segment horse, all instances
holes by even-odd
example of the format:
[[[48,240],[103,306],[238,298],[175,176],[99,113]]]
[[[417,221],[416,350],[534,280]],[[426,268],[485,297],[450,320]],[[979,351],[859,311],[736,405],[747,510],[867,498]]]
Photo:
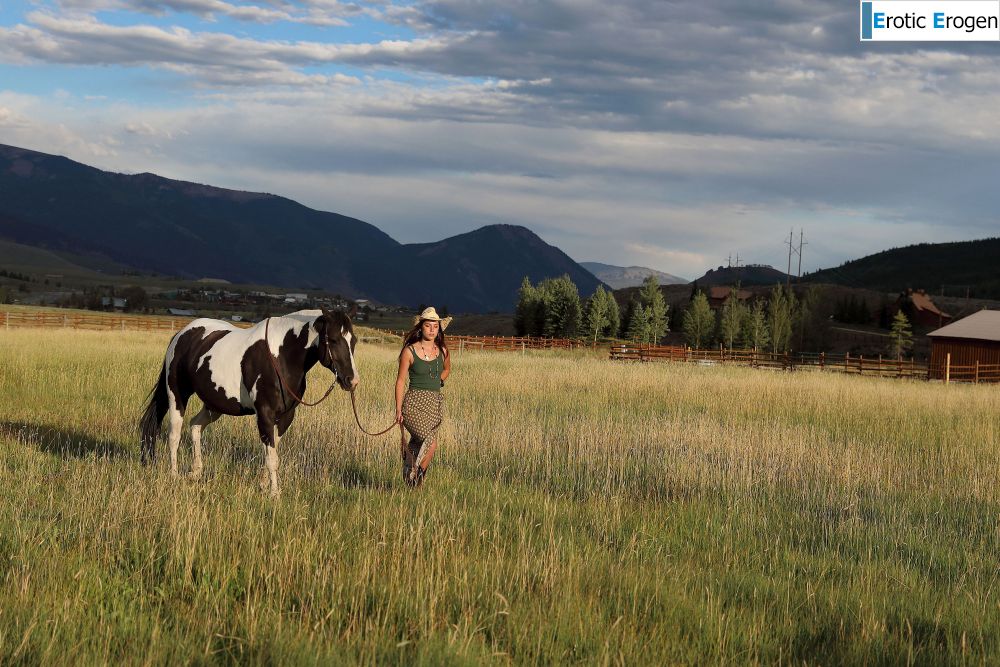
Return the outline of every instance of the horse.
[[[169,429],[168,440],[172,476],[178,476],[177,455],[186,407],[191,395],[197,395],[205,405],[190,421],[193,459],[188,478],[198,480],[202,476],[201,437],[203,429],[223,415],[256,415],[258,432],[264,447],[265,465],[260,486],[264,491],[269,484],[271,496],[278,496],[278,444],[294,419],[295,410],[306,389],[306,375],[317,362],[333,372],[337,384],[345,391],[353,391],[360,380],[353,353],[357,342],[349,315],[339,311],[303,310],[283,316],[270,318],[244,330],[222,320],[197,318],[174,335],[168,345],[161,370],[140,421],[142,461],[149,464],[155,460],[155,446],[164,417],[168,416]]]

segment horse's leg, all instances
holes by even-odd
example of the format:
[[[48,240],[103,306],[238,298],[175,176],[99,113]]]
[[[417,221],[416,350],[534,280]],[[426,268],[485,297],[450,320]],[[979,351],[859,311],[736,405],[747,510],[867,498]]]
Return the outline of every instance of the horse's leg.
[[[177,455],[182,433],[184,413],[190,394],[185,395],[183,391],[177,392],[168,388],[168,404],[167,417],[169,424],[168,442],[170,458],[171,472],[173,477],[178,477],[178,468]]]
[[[193,459],[190,473],[188,474],[188,478],[192,480],[201,480],[203,469],[201,445],[201,437],[203,429],[220,417],[221,413],[213,412],[207,408],[203,408],[192,420],[190,424],[190,428],[192,443]]]
[[[269,489],[271,497],[277,497],[280,493],[277,477],[279,459],[277,449],[280,439],[277,426],[274,419],[269,415],[258,412],[257,418],[259,434],[264,447],[265,466],[260,485],[262,490]]]

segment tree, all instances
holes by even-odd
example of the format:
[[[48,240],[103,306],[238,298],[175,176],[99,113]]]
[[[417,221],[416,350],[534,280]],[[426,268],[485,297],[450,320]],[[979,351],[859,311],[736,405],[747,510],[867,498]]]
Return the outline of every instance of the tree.
[[[544,280],[539,284],[538,289],[542,296],[543,320],[543,335],[561,338],[568,338],[575,337],[580,329],[582,316],[579,294],[577,288],[568,275],[564,275],[558,278]]]
[[[607,295],[602,286],[599,285],[592,296],[587,301],[584,313],[584,321],[586,325],[588,336],[593,335],[593,340],[595,343],[600,333],[609,325]]]
[[[757,300],[751,308],[748,315],[743,333],[743,344],[749,348],[759,350],[764,348],[770,343],[770,333],[768,327],[767,314],[763,300]]]
[[[745,305],[738,297],[738,290],[733,288],[723,306],[721,313],[719,326],[721,339],[728,349],[733,349],[734,345],[745,325],[745,321],[748,315],[748,311]]]
[[[900,358],[904,352],[912,348],[913,342],[913,335],[909,321],[903,311],[899,309],[894,318],[889,336],[890,338],[892,351],[897,358]]]
[[[693,348],[699,348],[710,342],[712,334],[715,328],[715,316],[709,305],[704,292],[698,292],[692,300],[684,316],[682,328],[687,344]]]
[[[612,293],[608,293],[607,297],[608,311],[608,318],[609,322],[606,331],[606,335],[613,337],[617,336],[619,332],[621,324],[621,316],[619,306]]]
[[[648,317],[648,336],[651,342],[656,343],[669,331],[667,315],[669,309],[666,304],[657,279],[655,275],[650,275],[644,280],[643,285],[639,293],[639,302],[649,310]]]
[[[540,304],[540,296],[536,288],[532,286],[529,278],[525,275],[520,288],[518,301],[515,311],[514,323],[517,334],[521,336],[530,335],[538,335],[537,325],[538,319],[538,311]]]
[[[126,311],[137,312],[143,310],[148,304],[148,296],[145,290],[139,286],[128,286],[121,290],[120,296],[126,299]]]
[[[777,284],[772,290],[768,310],[768,327],[770,332],[772,353],[776,353],[788,351],[791,341],[795,308],[795,298],[793,294]]]
[[[631,309],[632,315],[629,321],[628,329],[626,333],[626,338],[634,342],[643,343],[648,342],[650,330],[649,324],[650,320],[650,312],[648,308],[642,305],[638,301],[634,301]]]
[[[828,344],[831,309],[828,300],[824,298],[824,289],[813,284],[807,288],[799,300],[795,322],[796,332],[795,336],[800,351],[807,350],[820,351],[825,350]]]
[[[612,296],[604,290],[600,284],[587,302],[584,319],[589,337],[592,333],[595,344],[599,335],[612,335],[617,332],[618,324],[618,315],[617,304]]]

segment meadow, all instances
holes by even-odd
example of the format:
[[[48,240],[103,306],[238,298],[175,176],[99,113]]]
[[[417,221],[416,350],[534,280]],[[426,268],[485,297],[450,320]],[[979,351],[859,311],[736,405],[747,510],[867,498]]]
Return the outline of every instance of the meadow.
[[[0,664],[334,664],[586,663],[591,664],[1000,664],[1000,388],[677,364],[614,363],[592,353],[461,354],[446,389],[447,418],[438,455],[422,489],[410,490],[401,481],[397,433],[371,439],[356,430],[347,395],[339,391],[317,408],[301,410],[281,446],[281,498],[272,501],[256,487],[262,459],[251,418],[224,418],[206,429],[204,480],[173,480],[167,472],[165,444],[152,468],[139,465],[136,421],[162,360],[167,334],[13,330],[0,334]],[[389,423],[396,349],[373,344],[358,346],[360,416],[370,429]],[[330,384],[325,369],[311,375],[310,398]],[[186,432],[181,466],[191,460]]]

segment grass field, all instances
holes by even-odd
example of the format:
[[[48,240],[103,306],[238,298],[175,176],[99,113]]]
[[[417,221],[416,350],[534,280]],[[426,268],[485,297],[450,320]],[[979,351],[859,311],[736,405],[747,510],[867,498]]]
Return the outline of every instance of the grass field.
[[[367,438],[356,431],[346,395],[338,392],[318,408],[302,410],[282,445],[282,498],[273,502],[256,488],[262,456],[249,418],[221,420],[207,430],[204,481],[172,481],[162,460],[150,469],[139,466],[135,421],[162,359],[167,335],[0,330],[0,664],[167,663],[317,664],[345,661],[382,664],[595,663],[997,664],[1000,660],[1000,391],[996,386],[953,386],[819,374],[660,364],[613,364],[590,354],[466,354],[455,360],[439,454],[422,490],[402,486],[397,437]],[[359,347],[361,417],[371,428],[389,423],[395,350],[372,345]],[[308,395],[316,397],[330,380],[316,371]]]

